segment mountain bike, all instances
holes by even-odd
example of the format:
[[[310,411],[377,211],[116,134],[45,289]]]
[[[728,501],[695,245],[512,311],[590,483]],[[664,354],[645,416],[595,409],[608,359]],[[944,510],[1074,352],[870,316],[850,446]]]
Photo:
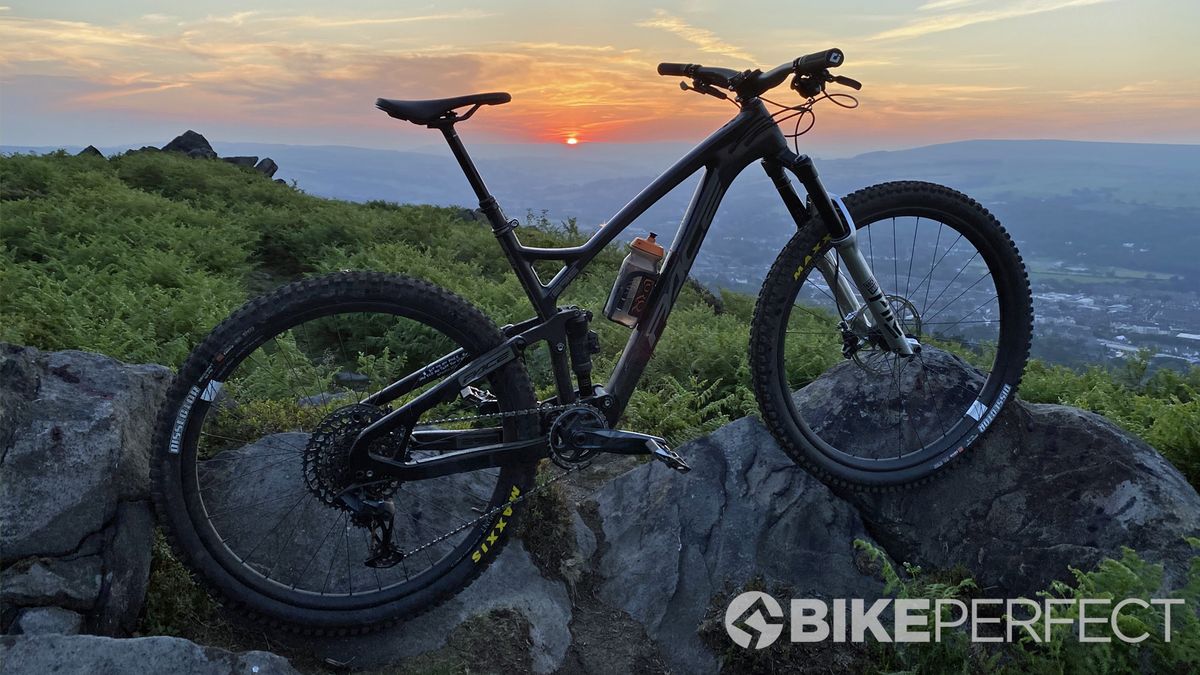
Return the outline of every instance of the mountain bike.
[[[658,74],[682,77],[681,88],[736,104],[735,116],[647,186],[581,245],[556,248],[526,246],[481,178],[454,127],[485,107],[509,102],[505,92],[416,101],[379,99],[376,106],[392,117],[441,131],[479,201],[481,209],[534,312],[528,320],[499,327],[469,301],[420,279],[376,272],[344,272],[307,278],[250,301],[211,331],[181,367],[159,417],[153,466],[154,494],[164,529],[180,557],[234,606],[270,622],[318,633],[356,632],[414,616],[462,590],[496,559],[528,499],[550,482],[536,479],[539,465],[566,476],[602,455],[646,455],[676,471],[688,471],[688,463],[663,438],[618,427],[729,185],[752,161],[762,164],[796,229],[767,272],[752,319],[749,368],[763,420],[784,451],[823,481],[847,488],[888,489],[925,480],[976,442],[1018,386],[1028,354],[1033,313],[1027,275],[1012,239],[986,209],[953,189],[922,182],[883,183],[840,198],[826,191],[810,158],[791,148],[780,123],[810,115],[815,102],[835,98],[826,85],[862,86],[830,71],[844,61],[840,49],[806,55],[766,72],[663,63]],[[572,281],[643,212],[680,183],[699,172],[699,184],[664,258],[644,241],[638,245],[649,258],[617,279],[613,297],[632,333],[605,384],[592,381],[598,341],[589,309],[557,303]],[[554,394],[539,401],[524,359],[546,352]],[[786,107],[763,97],[788,79],[803,102]],[[558,270],[544,281],[537,268]],[[793,176],[808,194],[799,197]]]

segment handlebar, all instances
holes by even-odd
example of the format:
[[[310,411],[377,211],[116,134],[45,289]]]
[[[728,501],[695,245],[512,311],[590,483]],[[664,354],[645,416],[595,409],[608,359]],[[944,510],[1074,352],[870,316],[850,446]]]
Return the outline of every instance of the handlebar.
[[[697,64],[659,63],[657,70],[659,75],[689,77],[700,83],[734,90],[743,98],[758,96],[781,84],[790,75],[806,77],[824,73],[827,69],[840,66],[844,60],[844,54],[840,49],[832,48],[800,57],[764,73],[758,70],[748,71],[737,71],[725,68],[708,67]],[[835,78],[831,80],[853,87],[842,80],[857,83],[847,78]]]

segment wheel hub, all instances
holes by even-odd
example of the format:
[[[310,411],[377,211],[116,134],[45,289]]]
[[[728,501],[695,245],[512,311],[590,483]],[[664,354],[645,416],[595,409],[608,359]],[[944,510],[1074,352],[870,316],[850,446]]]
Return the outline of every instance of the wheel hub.
[[[375,406],[357,403],[336,409],[324,418],[313,430],[303,454],[305,488],[327,505],[354,512],[345,500],[339,498],[346,489],[356,484],[364,484],[362,499],[387,500],[398,488],[400,482],[393,480],[375,480],[375,476],[356,476],[346,467],[350,448],[360,432],[384,416],[386,412]],[[371,452],[393,457],[400,446],[392,433],[371,444]]]
[[[886,341],[878,328],[872,328],[866,331],[856,331],[854,327],[863,323],[860,314],[866,310],[865,305],[839,324],[842,336],[844,357],[852,360],[865,371],[877,375],[885,375],[890,374],[899,357],[893,354]],[[913,338],[921,334],[922,324],[920,313],[909,299],[898,295],[887,295],[888,301],[892,309],[893,314],[906,337]]]

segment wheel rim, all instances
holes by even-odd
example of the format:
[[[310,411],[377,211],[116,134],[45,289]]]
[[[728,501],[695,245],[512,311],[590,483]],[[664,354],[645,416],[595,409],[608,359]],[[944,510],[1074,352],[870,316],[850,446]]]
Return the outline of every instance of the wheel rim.
[[[958,219],[927,209],[908,207],[857,218],[857,242],[907,334],[915,335],[922,345],[921,354],[910,359],[899,358],[863,340],[864,332],[839,330],[839,313],[824,277],[809,261],[798,271],[780,327],[779,367],[790,414],[808,441],[829,460],[862,472],[898,472],[963,449],[1001,388],[997,346],[1004,342],[1003,270],[996,265],[986,242]],[[848,342],[867,345],[850,360],[843,357],[842,346]],[[826,240],[808,261],[833,248]],[[981,376],[971,376],[964,361],[981,370]]]
[[[325,504],[306,482],[304,457],[313,427],[333,413],[462,345],[463,336],[451,336],[434,329],[425,319],[385,305],[326,307],[297,316],[238,354],[227,354],[211,379],[223,383],[210,405],[197,404],[183,452],[184,465],[195,469],[184,474],[184,488],[197,530],[206,547],[231,575],[269,597],[300,606],[346,609],[374,606],[425,588],[467,556],[489,524],[478,518],[507,495],[513,479],[508,469],[490,469],[398,485],[392,495],[397,510],[395,540],[410,555],[391,569],[372,569],[362,564],[368,556],[368,531],[354,525],[348,512]],[[435,408],[429,415],[450,417],[467,412],[453,405]],[[505,423],[505,438],[515,437],[515,425]],[[418,389],[394,404],[408,400],[424,389]]]

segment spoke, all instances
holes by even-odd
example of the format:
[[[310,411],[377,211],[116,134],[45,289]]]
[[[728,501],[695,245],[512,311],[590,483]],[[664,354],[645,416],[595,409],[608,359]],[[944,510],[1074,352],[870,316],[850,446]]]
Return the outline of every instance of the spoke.
[[[951,280],[943,289],[936,298],[925,307],[926,311],[936,303],[950,288],[953,284],[961,275],[974,259],[979,256],[979,251],[976,251],[968,261],[960,268],[956,274]],[[935,314],[929,318],[933,318],[937,315]]]
[[[906,280],[905,292],[904,297],[908,300],[909,286],[911,282],[912,268],[915,255],[915,248],[919,231],[920,217],[917,217],[915,226],[910,254],[908,270]]]
[[[916,293],[924,284],[927,279],[932,287],[932,275],[937,266],[952,252],[957,245],[958,241],[962,239],[962,235],[960,233],[957,238],[942,256],[936,259],[929,272],[912,292]],[[923,307],[929,306],[927,302],[924,302]],[[928,288],[925,297],[928,300]]]
[[[990,277],[990,270],[965,289],[949,302],[930,317],[930,319],[936,318],[938,316],[951,306],[966,293],[968,292],[984,279]],[[991,300],[985,302],[985,304],[990,301]]]
[[[937,258],[937,253],[940,242],[940,237],[945,224],[939,222],[939,226],[933,249],[933,253],[931,256],[931,266],[928,277],[932,277],[933,272]],[[932,284],[927,288],[922,305],[922,308],[928,307],[928,297]],[[920,283],[915,291],[920,289]]]
[[[291,455],[286,458],[277,462],[263,466],[253,470],[244,472],[210,484],[199,488],[203,491],[207,490],[211,491],[215,488],[260,472],[288,464],[298,455]]]
[[[269,498],[260,501],[228,507],[217,512],[206,515],[206,519],[210,521],[221,516],[231,512],[280,501],[288,499],[305,490],[306,488],[291,491],[282,495]]]
[[[321,592],[322,595],[326,594],[333,567],[336,560],[337,544],[335,543],[330,560],[325,579]],[[335,522],[335,528],[340,525],[346,514],[342,513]]]
[[[299,504],[305,500],[308,494],[302,494],[292,505],[284,515],[279,518],[269,531],[274,533],[282,522],[291,515]],[[239,556],[239,562],[245,562],[250,559],[262,544],[267,540],[268,536],[262,536],[253,548],[243,556]]]
[[[305,506],[301,511],[301,515],[294,519],[286,539],[286,544],[289,545],[295,541],[295,534],[301,522],[305,521],[304,515],[312,502],[311,500],[304,502]],[[265,578],[270,579],[278,566],[283,559],[281,555],[284,550],[284,545],[276,548],[274,555],[275,562],[268,571]]]
[[[971,324],[982,324],[999,323],[1000,319],[990,320],[979,320],[965,321],[966,317],[971,316],[990,303],[998,300],[998,295],[986,300],[977,307],[956,321],[952,322],[929,322],[924,325],[941,325],[946,324],[952,326],[964,323]]]
[[[894,282],[892,288],[894,289],[898,288],[898,258],[897,243],[896,222],[896,218],[892,217],[893,254]]]

